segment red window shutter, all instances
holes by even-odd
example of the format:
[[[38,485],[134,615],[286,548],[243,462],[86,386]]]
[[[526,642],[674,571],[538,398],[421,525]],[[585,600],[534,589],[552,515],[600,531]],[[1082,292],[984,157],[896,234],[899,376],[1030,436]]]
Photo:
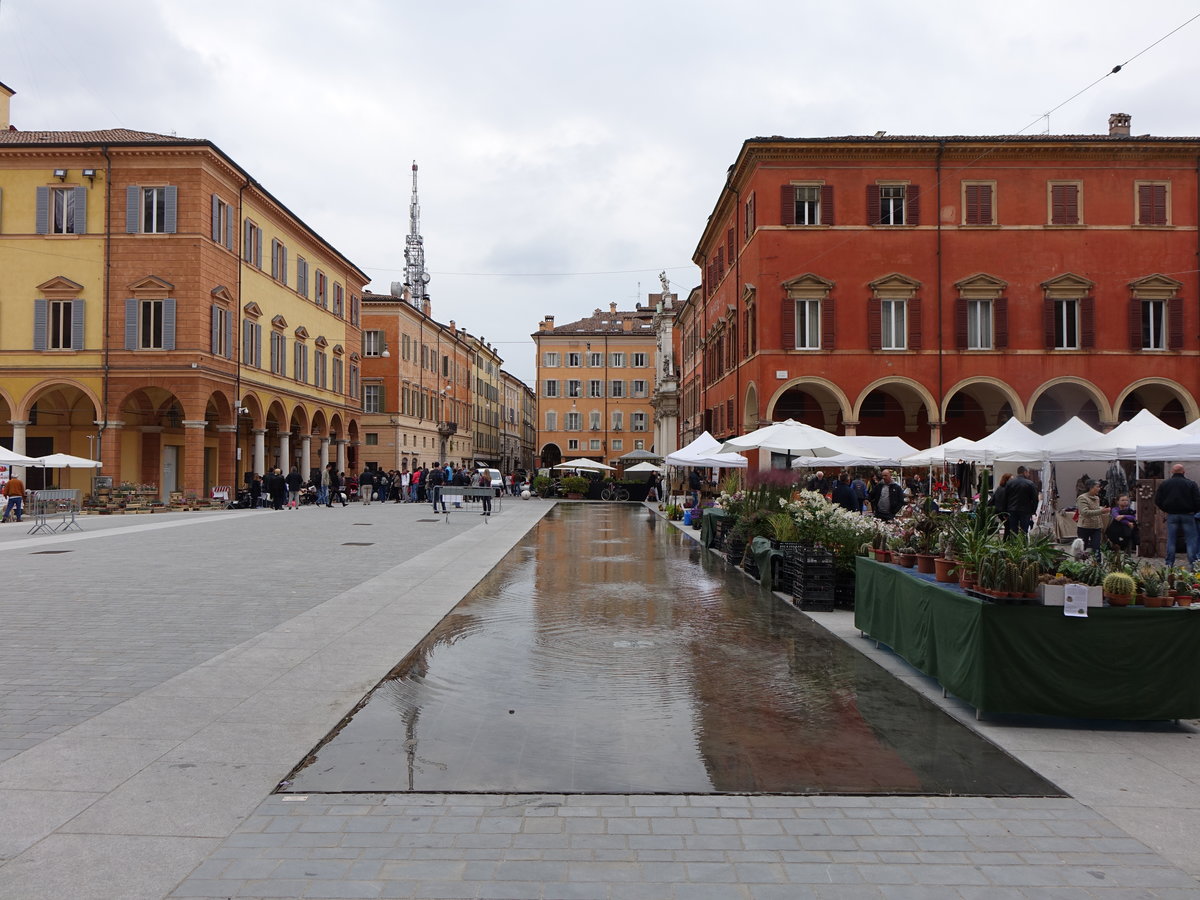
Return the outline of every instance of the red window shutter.
[[[789,184],[782,185],[781,194],[781,224],[786,225],[795,225],[795,187]]]
[[[1054,300],[1047,297],[1044,301],[1044,308],[1043,312],[1045,337],[1045,345],[1047,349],[1054,349],[1056,345],[1055,342],[1055,317],[1056,305]]]
[[[920,190],[918,186],[914,184],[907,185],[905,196],[905,225],[920,225]]]
[[[1166,206],[1166,185],[1139,185],[1139,210],[1138,225],[1167,225]]]
[[[922,303],[919,297],[915,296],[907,301],[907,348],[913,350],[921,350],[923,333],[921,313],[922,309]]]
[[[1052,224],[1059,225],[1074,225],[1079,223],[1078,208],[1078,186],[1073,184],[1060,184],[1052,186]]]
[[[873,296],[868,302],[868,344],[870,350],[880,350],[882,346],[881,325],[881,300]]]
[[[968,349],[968,301],[964,298],[960,297],[955,304],[955,339],[957,350],[964,350]]]
[[[1168,348],[1172,350],[1182,350],[1184,343],[1184,307],[1182,299],[1177,296],[1167,301],[1168,335]]]
[[[1008,345],[1008,297],[1000,296],[993,301],[993,345],[995,349],[1007,349]]]
[[[964,220],[967,225],[987,225],[992,224],[992,186],[987,184],[970,184],[965,187],[965,200],[966,206]]]
[[[993,223],[992,193],[993,189],[991,184],[987,185],[979,185],[979,216],[980,220],[978,224],[989,225]]]
[[[734,400],[731,398],[727,400],[726,407],[726,423],[728,428],[733,429],[733,424],[735,420]]]
[[[1132,351],[1143,350],[1142,318],[1142,310],[1143,302],[1135,297],[1130,300],[1128,311],[1128,328],[1129,346]]]
[[[717,249],[716,260],[716,275],[718,281],[723,277],[725,270],[725,258],[724,247],[720,247]]]
[[[821,210],[821,224],[825,226],[832,226],[835,224],[834,215],[834,189],[832,185],[826,184],[821,186],[820,198]]]
[[[1080,343],[1081,349],[1092,349],[1095,345],[1095,301],[1093,296],[1085,296],[1080,302]]]
[[[980,193],[980,185],[966,185],[964,189],[965,208],[964,215],[964,223],[970,225],[976,225],[981,224],[980,217],[980,207],[979,203]]]
[[[881,214],[879,185],[867,185],[867,224],[873,226],[879,224]]]
[[[748,346],[748,334],[750,329],[749,312],[743,314],[741,341],[741,353],[743,359],[749,357]]]
[[[734,228],[730,227],[727,232],[727,256],[731,266],[735,258],[735,243],[736,237]]]
[[[796,349],[796,336],[795,332],[796,312],[796,303],[794,299],[785,297],[782,302],[781,313],[781,330],[782,349],[787,350]]]
[[[821,340],[822,350],[831,351],[835,349],[835,341],[836,337],[835,328],[835,299],[827,295],[821,302],[822,331]]]
[[[744,240],[748,242],[756,230],[755,195],[752,193],[746,202],[745,207]]]

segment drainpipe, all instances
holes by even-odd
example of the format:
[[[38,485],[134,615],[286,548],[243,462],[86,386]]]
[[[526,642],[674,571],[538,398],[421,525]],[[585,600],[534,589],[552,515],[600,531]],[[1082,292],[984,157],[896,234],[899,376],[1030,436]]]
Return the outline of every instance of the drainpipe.
[[[935,168],[936,188],[936,208],[935,212],[936,240],[936,292],[938,353],[937,358],[937,408],[936,413],[938,421],[942,423],[938,428],[940,441],[942,437],[944,397],[943,320],[943,269],[941,212],[942,204],[942,160],[945,143],[939,140],[936,156]]]
[[[240,420],[243,397],[241,390],[242,348],[245,344],[240,326],[237,332],[241,338],[234,349],[235,361],[235,403],[233,412],[235,431],[235,484],[233,488],[235,495],[238,489],[237,478],[237,453],[240,449]],[[242,309],[241,292],[243,277],[243,262],[240,249],[236,248],[236,241],[240,236],[236,229],[242,227],[243,217],[243,195],[250,183],[247,176],[238,190],[237,212],[235,233],[235,246],[234,250],[237,260],[236,297],[236,306],[232,312],[235,316]]]
[[[100,151],[105,159],[105,178],[104,277],[102,295],[102,357],[103,361],[102,384],[102,409],[97,434],[96,457],[102,460],[104,433],[107,427],[109,413],[110,347],[108,321],[110,305],[111,253],[111,206],[112,202],[111,161],[108,144],[103,144]]]

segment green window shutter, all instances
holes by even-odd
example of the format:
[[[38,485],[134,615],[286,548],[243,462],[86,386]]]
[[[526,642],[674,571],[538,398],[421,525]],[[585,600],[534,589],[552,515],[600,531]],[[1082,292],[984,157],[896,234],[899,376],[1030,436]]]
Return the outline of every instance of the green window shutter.
[[[165,298],[163,301],[163,350],[175,350],[176,313],[176,298]]]
[[[47,334],[48,324],[48,299],[35,299],[34,320],[33,349],[37,351],[45,351],[48,346]]]
[[[178,190],[177,186],[166,186],[164,189],[165,193],[164,214],[164,224],[166,233],[175,233],[177,229],[177,194]]]
[[[76,299],[72,301],[72,350],[83,350],[85,341],[84,326],[84,321],[85,301],[81,299]]]
[[[138,300],[135,298],[127,298],[125,302],[125,350],[137,350],[138,321]]]
[[[36,233],[41,234],[49,234],[49,209],[50,189],[47,187],[36,187]]]
[[[141,209],[140,199],[141,195],[141,190],[140,186],[134,185],[127,186],[126,197],[127,206],[126,211],[126,233],[138,233],[140,230],[139,216]]]
[[[76,187],[74,190],[74,206],[73,233],[78,234],[87,234],[87,189],[83,187]]]

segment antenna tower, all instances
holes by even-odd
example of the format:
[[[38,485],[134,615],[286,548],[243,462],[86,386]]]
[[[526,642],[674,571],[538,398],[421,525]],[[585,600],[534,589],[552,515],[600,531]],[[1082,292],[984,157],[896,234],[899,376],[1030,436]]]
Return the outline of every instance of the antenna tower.
[[[423,241],[420,231],[420,208],[418,196],[417,179],[418,167],[415,159],[412,166],[412,195],[410,203],[410,217],[409,232],[406,238],[405,257],[406,262],[405,273],[405,282],[409,289],[410,303],[418,309],[424,309],[424,302],[427,297],[426,288],[431,278],[425,268]]]

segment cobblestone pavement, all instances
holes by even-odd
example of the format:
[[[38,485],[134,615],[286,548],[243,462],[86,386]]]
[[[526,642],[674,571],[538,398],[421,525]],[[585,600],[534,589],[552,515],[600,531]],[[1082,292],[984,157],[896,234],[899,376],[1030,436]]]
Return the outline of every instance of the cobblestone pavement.
[[[0,900],[158,900],[165,897],[596,898],[739,898],[1165,898],[1200,897],[1195,727],[1110,732],[973,721],[970,712],[946,698],[942,706],[1068,790],[1074,799],[581,795],[273,795],[276,783],[532,526],[551,504],[509,500],[491,521],[465,510],[444,520],[422,505],[183,514],[83,521],[84,534],[30,537],[10,526],[0,529],[0,561],[6,562],[0,654]],[[941,692],[856,633],[845,613],[813,617],[932,698]]]

